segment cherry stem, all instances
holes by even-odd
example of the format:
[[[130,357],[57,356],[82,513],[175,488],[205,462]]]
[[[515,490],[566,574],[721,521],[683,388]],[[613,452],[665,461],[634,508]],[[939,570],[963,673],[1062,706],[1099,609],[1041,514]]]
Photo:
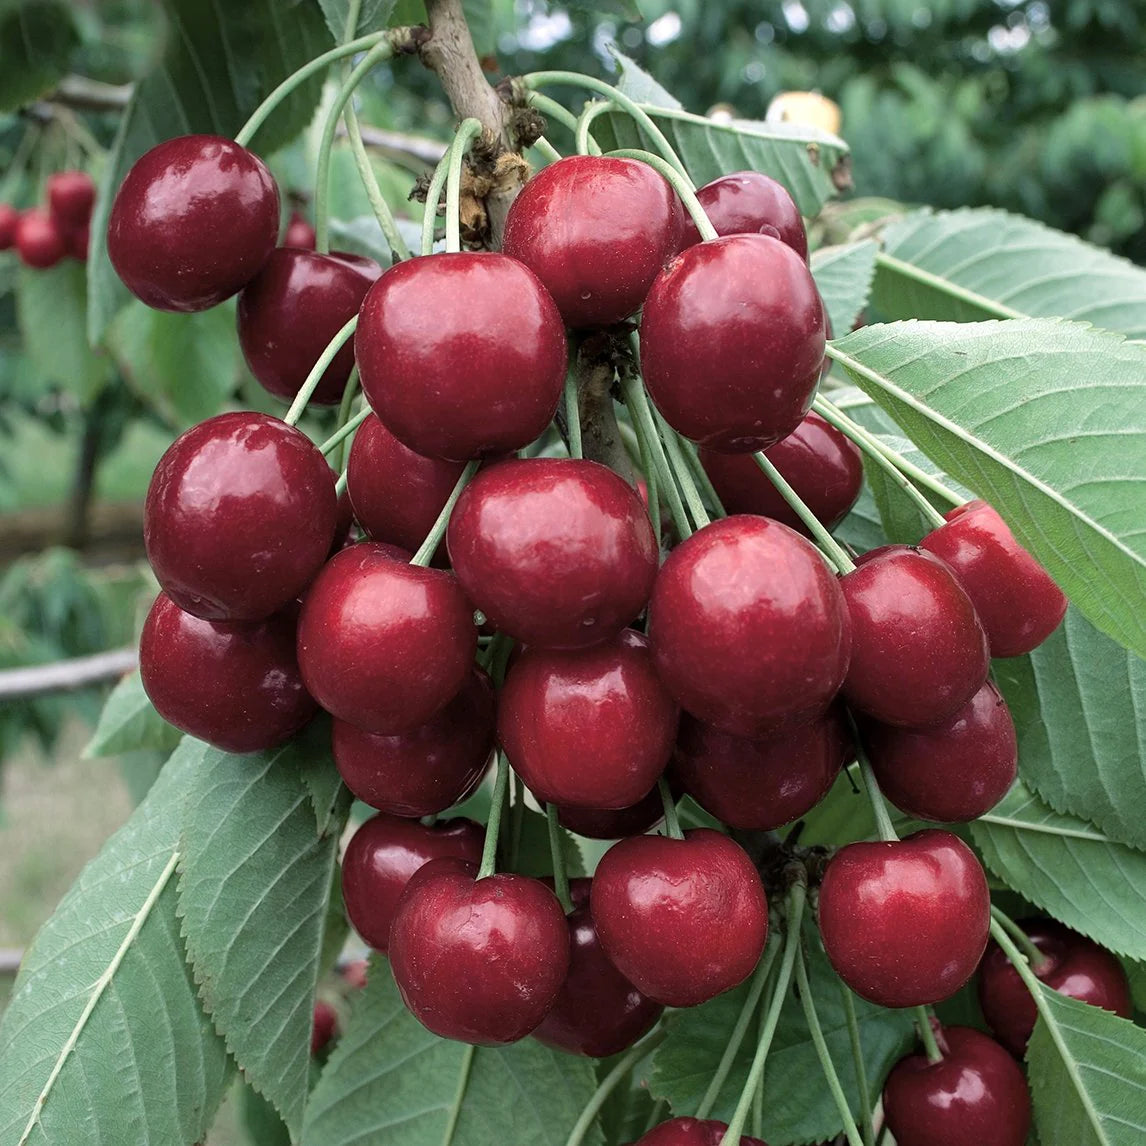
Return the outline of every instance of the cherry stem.
[[[682,451],[679,435],[666,423],[658,411],[653,411],[669,463],[679,485],[694,525],[698,529],[710,524],[710,519],[693,479],[692,469]]]
[[[630,149],[625,148],[613,150],[606,154],[611,157],[626,158],[641,161],[654,168],[670,183],[688,211],[703,240],[717,239],[718,235],[697,197],[691,180],[660,157],[643,149]]]
[[[870,1091],[853,993],[842,980],[837,980],[839,989],[843,1003],[849,1038],[850,1047],[860,1100],[861,1128],[864,1146],[874,1146],[875,1136]]]
[[[410,565],[426,566],[430,563],[446,531],[451,513],[463,491],[481,464],[480,460],[476,459],[467,462],[455,485],[428,534],[411,560]]]
[[[664,490],[674,524],[681,539],[687,538],[692,533],[679,491],[675,483],[653,418],[650,404],[639,377],[623,369],[620,373],[620,383],[623,395],[632,415],[633,424],[643,448],[643,453],[648,457],[660,477],[660,486]]]
[[[899,838],[888,810],[887,805],[868,759],[862,750],[857,749],[859,767],[880,839],[886,842],[897,842]]]
[[[1038,948],[1030,937],[1021,927],[1000,909],[992,904],[991,911],[992,917],[1008,932],[1018,947],[1022,951],[1036,976],[1047,967],[1050,961],[1048,957]]]
[[[433,248],[438,206],[447,178],[450,156],[450,152],[448,148],[435,168],[427,189],[421,239],[421,253],[424,257],[433,253]]]
[[[446,189],[445,250],[450,253],[457,253],[461,250],[460,227],[460,199],[462,166],[465,153],[471,141],[479,136],[483,129],[481,122],[473,117],[463,120],[456,133],[447,152],[448,160]]]
[[[943,1060],[943,1053],[938,1044],[931,1022],[931,1013],[928,1007],[922,1005],[913,1008],[915,1016],[915,1025],[929,1064],[936,1064]]]
[[[511,869],[516,868],[519,859],[524,827],[526,808],[524,783],[511,767],[509,791],[507,795],[511,830],[508,863]]]
[[[1059,1026],[1050,1012],[1046,999],[1044,986],[1033,971],[1027,956],[1019,949],[1008,933],[1007,929],[1001,922],[1002,913],[992,906],[992,918],[990,926],[991,936],[1003,951],[1023,982],[1031,996],[1038,1012],[1043,1018],[1047,1030],[1064,1060],[1069,1061],[1071,1056],[1064,1044]]]
[[[568,446],[570,457],[579,459],[583,457],[582,429],[580,419],[578,387],[578,374],[576,355],[567,372],[564,388],[564,405]]]
[[[658,789],[663,805],[666,828],[669,838],[683,840],[684,836],[680,826],[676,806],[667,782],[663,776],[658,779]]]
[[[553,163],[557,162],[563,158],[562,154],[543,135],[535,140],[532,146],[538,150],[545,158],[548,163]]]
[[[697,483],[716,511],[718,516],[728,516],[719,496],[700,460],[696,445],[679,434],[677,436],[690,470]]]
[[[317,388],[326,370],[342,348],[355,332],[359,314],[355,314],[335,335],[319,357],[296,395],[283,419],[286,424],[294,426],[301,417],[314,392]]]
[[[527,103],[549,118],[555,120],[568,128],[571,133],[576,133],[578,120],[570,111],[557,101],[538,92],[531,92],[527,94]]]
[[[483,879],[493,874],[496,869],[496,857],[504,804],[508,792],[509,772],[508,760],[504,752],[498,751],[497,756],[496,770],[491,802],[491,808],[487,826],[482,856],[477,879]]]
[[[610,100],[590,101],[585,104],[576,122],[575,135],[575,143],[578,154],[583,155],[600,155],[602,150],[590,133],[591,123],[600,115],[611,110],[616,110],[617,106]]]
[[[318,447],[321,453],[328,454],[353,434],[372,412],[367,406],[342,425],[325,441]]]
[[[356,166],[370,205],[395,260],[399,261],[409,259],[411,254],[382,192],[372,163],[363,141],[357,114],[351,102],[345,108],[343,117]]]
[[[558,809],[554,803],[546,803],[546,814],[555,892],[564,912],[568,915],[573,909],[569,882],[562,845],[562,836],[558,818]]]
[[[348,480],[348,472],[344,469],[340,474],[336,482],[335,487],[336,498],[341,497],[347,488]]]

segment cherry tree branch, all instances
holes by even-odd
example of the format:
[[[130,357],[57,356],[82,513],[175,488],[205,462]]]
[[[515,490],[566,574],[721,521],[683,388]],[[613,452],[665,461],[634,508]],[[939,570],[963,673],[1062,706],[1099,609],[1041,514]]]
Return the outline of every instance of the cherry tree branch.
[[[134,648],[123,648],[48,664],[10,669],[0,671],[0,702],[29,698],[49,693],[73,690],[112,681],[133,670],[138,665],[138,651]]]

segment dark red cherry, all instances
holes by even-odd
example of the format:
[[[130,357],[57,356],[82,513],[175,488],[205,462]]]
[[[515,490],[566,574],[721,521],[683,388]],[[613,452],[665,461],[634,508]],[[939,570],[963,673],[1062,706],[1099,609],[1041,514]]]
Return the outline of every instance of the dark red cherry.
[[[32,208],[21,213],[16,225],[15,245],[18,256],[24,265],[38,269],[47,269],[57,264],[67,253],[67,234],[44,209]]]
[[[781,241],[759,234],[729,236],[689,247],[657,275],[642,312],[640,354],[643,376],[650,395],[669,424],[682,434],[711,449],[737,454],[764,449],[793,432],[808,412],[818,383],[825,347],[824,313],[818,291],[804,260]]]
[[[840,579],[852,624],[852,657],[842,691],[850,706],[884,723],[912,727],[936,725],[953,717],[983,686],[990,666],[987,639],[972,602],[948,566],[927,551],[895,545],[865,556],[855,570]]]
[[[314,227],[298,212],[296,211],[291,214],[283,239],[282,246],[314,251],[316,243],[316,235]]]
[[[1030,1125],[1031,1111],[1030,1096],[1023,1072],[1002,1046],[981,1032],[965,1027],[948,1027],[936,1034],[944,1058],[932,1064],[922,1052],[909,1055],[896,1062],[884,1086],[883,1099],[887,1125],[898,1146],[1025,1146]]]
[[[801,258],[806,259],[808,252],[806,230],[798,208],[786,188],[779,182],[760,172],[744,171],[722,176],[698,189],[696,195],[719,236],[746,233],[761,233],[777,238],[793,249]],[[700,242],[700,234],[689,216],[686,221],[685,246]]]
[[[107,237],[108,254],[121,279],[133,294],[154,308],[183,312],[204,310],[235,294],[256,275],[276,244],[279,226],[279,193],[271,173],[258,157],[232,140],[215,135],[188,135],[161,142],[138,159],[121,184],[112,206]]]
[[[334,720],[332,732],[333,756],[343,780],[355,797],[376,808],[399,816],[416,817],[437,814],[467,798],[476,789],[486,771],[493,748],[496,716],[493,688],[488,675],[475,666],[458,694],[426,723],[408,731],[387,736],[370,733],[342,720]]]
[[[543,168],[527,183],[509,211],[504,234],[504,252],[524,263],[535,273],[553,297],[566,325],[575,328],[607,326],[619,322],[641,306],[656,275],[680,247],[685,213],[674,191],[665,179],[645,163],[625,158],[594,156],[570,156]]]
[[[768,928],[768,905],[760,878],[748,855],[730,838],[710,829],[693,829],[681,840],[660,836],[634,836],[616,843],[600,861],[592,883],[591,908],[603,948],[617,967],[644,995],[670,1006],[695,1006],[737,985],[752,972],[763,950]]]
[[[289,739],[313,717],[318,707],[303,686],[295,654],[297,607],[290,607],[268,619],[255,623],[209,622],[186,613],[162,593],[156,599],[143,626],[140,645],[140,667],[144,688],[159,714],[176,727],[229,753],[246,753],[272,748]]]
[[[390,935],[389,957],[396,984],[408,1008],[423,1025],[439,1036],[482,1045],[508,1044],[524,1037],[538,1026],[559,994],[569,966],[570,944],[564,916],[554,893],[538,880],[515,874],[497,874],[475,881],[476,866],[442,858],[427,865],[410,881],[397,907]]]
[[[649,517],[635,490],[609,468],[589,460],[536,458],[506,460],[481,471],[464,490],[452,514],[446,535],[450,559],[467,596],[499,630],[526,644],[552,648],[581,648],[612,638],[645,608],[656,575],[658,548]]]
[[[90,242],[90,224],[86,224],[81,227],[68,231],[66,239],[68,254],[79,261],[86,262],[88,257]]]
[[[832,528],[844,518],[859,496],[863,480],[862,454],[850,440],[814,412],[809,412],[792,433],[767,449],[765,454],[825,527]],[[700,460],[728,514],[752,513],[773,518],[808,536],[807,529],[751,455],[719,453],[701,448]]]
[[[342,893],[348,919],[355,930],[370,947],[383,952],[388,950],[391,924],[400,897],[411,877],[424,865],[434,859],[448,857],[476,864],[480,863],[485,835],[483,825],[466,818],[442,819],[429,826],[414,821],[379,813],[361,824],[351,837],[342,859],[341,872]]]
[[[627,808],[612,810],[590,809],[558,806],[558,817],[561,825],[571,831],[586,838],[612,840],[642,834],[656,826],[664,817],[663,801],[658,787],[654,787],[636,803]]]
[[[943,723],[927,728],[903,728],[868,720],[861,723],[863,739],[882,793],[904,812],[917,819],[951,822],[969,821],[986,813],[1006,794],[1017,776],[1018,748],[1014,726],[1007,705],[997,688],[988,680],[969,702]]]
[[[715,1120],[700,1120],[689,1117],[679,1117],[660,1124],[645,1133],[633,1146],[720,1146],[729,1124]],[[742,1135],[739,1146],[768,1146],[761,1139]]]
[[[920,545],[948,563],[973,603],[987,634],[992,657],[1011,657],[1029,652],[1046,640],[1062,621],[1068,601],[1040,563],[1017,542],[1007,525],[993,508],[985,502],[976,499],[946,513],[947,523],[925,536]]]
[[[152,475],[144,510],[144,537],[149,559],[161,586],[181,608],[208,619],[253,620],[264,618],[298,597],[320,568],[332,545],[337,518],[334,474],[319,451],[304,434],[276,418],[256,412],[230,412],[213,417],[183,433],[165,452]]]
[[[561,396],[566,368],[566,338],[556,306],[534,274],[522,264],[497,252],[440,254],[401,262],[387,270],[367,294],[355,337],[355,351],[364,392],[372,408],[398,440],[424,456],[461,460],[515,451],[537,438],[547,427]]]
[[[1045,958],[1041,964],[1032,968],[1042,982],[1062,994],[1127,1018],[1132,1016],[1133,1006],[1126,972],[1117,957],[1091,940],[1050,919],[1021,920],[1019,924]],[[979,967],[978,996],[984,1017],[999,1041],[1018,1057],[1023,1055],[1036,1022],[1037,1011],[1029,992],[1001,949],[992,941]]]
[[[718,730],[686,714],[682,718],[671,769],[684,791],[715,817],[734,828],[750,830],[771,830],[798,819],[812,809],[826,794],[845,763],[851,758],[851,744],[841,705],[833,706],[825,716],[804,725],[757,739],[744,739]]]
[[[57,172],[48,177],[46,187],[49,212],[63,231],[84,229],[89,223],[95,199],[96,190],[94,182],[87,172],[76,170]]]
[[[288,402],[293,399],[332,338],[358,311],[365,295],[382,270],[373,260],[353,255],[324,255],[305,250],[279,248],[272,251],[258,274],[243,289],[238,300],[237,323],[239,341],[246,361],[256,379],[267,391]],[[352,340],[346,342],[324,373],[311,400],[320,405],[339,404],[355,359]]]
[[[839,584],[815,546],[787,527],[764,517],[741,515],[718,520],[701,529],[672,551],[657,577],[649,612],[649,631],[658,672],[681,706],[696,717],[734,735],[754,737],[783,725],[804,722],[822,715],[836,694],[847,670],[850,640],[847,611]]]
[[[18,209],[7,203],[0,203],[0,250],[10,249],[15,243],[18,225],[21,213]]]
[[[820,888],[819,923],[826,954],[838,974],[857,994],[880,1005],[895,1008],[937,1003],[955,993],[972,975],[986,945],[990,921],[990,903],[985,873],[971,849],[950,832],[930,828],[898,841],[853,843],[841,848],[829,862]]]
[[[337,1015],[330,1003],[320,1000],[314,1004],[311,1044],[311,1056],[319,1056],[337,1035]]]

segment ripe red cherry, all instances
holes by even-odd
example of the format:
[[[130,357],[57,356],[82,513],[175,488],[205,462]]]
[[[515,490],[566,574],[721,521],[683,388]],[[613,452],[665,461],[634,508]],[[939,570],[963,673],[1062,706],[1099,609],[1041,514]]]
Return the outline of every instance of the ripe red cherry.
[[[338,518],[334,474],[319,451],[304,434],[276,418],[255,412],[230,412],[209,419],[182,434],[162,456],[151,479],[144,510],[144,537],[149,559],[161,586],[180,607],[206,619],[256,620],[270,615],[298,596],[315,575],[330,550]]]
[[[538,279],[522,264],[497,252],[440,254],[401,262],[386,271],[366,295],[354,341],[364,392],[372,408],[400,442],[424,456],[461,460],[515,451],[537,438],[547,428],[561,396],[566,368],[566,340],[558,310]]]
[[[808,255],[806,230],[798,208],[786,188],[775,180],[760,172],[744,171],[722,176],[698,189],[696,195],[719,236],[746,233],[761,233],[777,238],[793,249],[801,258],[806,259]],[[686,217],[685,246],[700,242],[700,234],[690,217]]]
[[[91,216],[96,191],[94,182],[87,172],[76,170],[55,173],[48,178],[46,187],[48,207],[51,215],[63,230],[76,230],[87,226]]]
[[[836,705],[820,720],[758,739],[745,739],[722,732],[687,715],[682,718],[671,769],[684,791],[710,813],[734,829],[771,830],[804,816],[824,797],[851,754],[850,739],[841,706]]]
[[[811,411],[793,432],[766,450],[767,456],[821,523],[830,529],[845,517],[859,496],[863,480],[862,454],[854,444],[817,414]],[[726,511],[731,514],[751,513],[773,518],[808,536],[807,528],[750,455],[720,453],[701,448],[700,459]]]
[[[313,717],[318,708],[303,686],[295,654],[296,609],[290,608],[260,623],[215,623],[187,614],[162,593],[156,598],[143,627],[140,646],[140,667],[144,688],[159,714],[176,727],[229,753],[247,753],[271,748],[286,741]]]
[[[671,552],[657,578],[649,613],[649,628],[658,672],[681,706],[697,718],[736,735],[754,737],[788,723],[806,722],[823,714],[838,691],[847,669],[850,643],[847,612],[840,586],[816,548],[789,528],[766,518],[743,515],[721,519],[701,529]]]
[[[936,1003],[951,996],[971,977],[986,945],[990,919],[989,893],[982,867],[966,844],[949,832],[929,828],[899,841],[853,843],[844,847],[829,861],[820,891],[819,922],[826,954],[838,974],[857,994],[879,1005],[896,1008]]]
[[[314,250],[316,243],[316,235],[314,227],[296,210],[291,216],[284,234],[282,246],[296,249]]]
[[[370,733],[342,720],[333,721],[332,742],[334,760],[346,785],[357,798],[377,809],[401,816],[416,817],[437,814],[467,798],[476,789],[486,771],[494,744],[495,700],[489,676],[474,667],[458,694],[424,725],[390,736]]]
[[[668,182],[648,165],[632,159],[596,156],[569,156],[542,169],[528,182],[509,210],[504,235],[504,252],[524,263],[536,274],[552,296],[567,326],[575,328],[607,326],[619,322],[641,306],[656,275],[680,247],[685,212]]]
[[[680,433],[711,449],[733,453],[753,452],[770,446],[795,430],[811,406],[824,356],[825,338],[824,312],[819,294],[805,261],[783,242],[764,235],[742,233],[689,247],[659,274],[648,295],[642,314],[640,356],[646,387],[665,419]]]
[[[1117,957],[1091,940],[1050,919],[1021,920],[1020,925],[1045,958],[1042,964],[1032,968],[1042,982],[1062,994],[1127,1018],[1131,1018],[1133,1007],[1126,972]],[[1018,1057],[1024,1053],[1036,1022],[1037,1011],[1028,991],[1001,949],[992,942],[979,968],[978,997],[986,1021],[1000,1042]]]
[[[1025,1146],[1030,1124],[1030,1096],[1022,1070],[998,1043],[978,1031],[964,1027],[949,1027],[936,1034],[944,1057],[933,1065],[922,1052],[909,1055],[898,1061],[889,1074],[883,1094],[887,1125],[898,1146]]]
[[[976,694],[987,678],[989,659],[987,640],[973,604],[949,568],[927,551],[896,545],[876,550],[840,580],[852,623],[852,657],[842,691],[850,706],[884,723],[912,727],[936,725],[953,717]]]
[[[314,1005],[311,1044],[311,1056],[318,1056],[337,1035],[337,1015],[333,1007],[327,1002],[319,1000]]]
[[[538,880],[516,874],[497,874],[475,881],[475,865],[442,858],[423,867],[407,886],[398,905],[391,929],[389,955],[395,981],[408,1008],[425,1027],[442,1037],[483,1045],[508,1044],[524,1037],[539,1025],[559,993],[569,967],[570,943],[564,916],[553,892]]]
[[[688,831],[683,840],[659,836],[634,836],[616,843],[600,861],[592,884],[591,909],[604,950],[620,971],[646,996],[670,1006],[695,1006],[737,985],[751,973],[762,953],[768,930],[768,905],[760,878],[746,853],[731,839],[707,828]]]
[[[90,224],[86,224],[81,227],[69,231],[66,237],[67,251],[70,256],[82,262],[86,262],[88,257],[90,244]]]
[[[358,311],[365,295],[382,270],[373,260],[349,254],[320,255],[312,251],[281,248],[273,250],[259,272],[239,295],[237,322],[239,341],[247,363],[258,382],[273,395],[288,401],[293,399],[330,340]],[[339,404],[354,361],[353,340],[344,345],[324,373],[311,400],[320,405]]]
[[[985,814],[1006,794],[1017,776],[1018,748],[1014,726],[1007,705],[997,688],[989,680],[953,717],[933,727],[910,729],[865,720],[862,724],[863,739],[881,790],[897,807],[914,818],[942,822],[966,822]]]
[[[66,234],[47,212],[39,208],[33,208],[23,212],[16,223],[15,244],[18,256],[25,265],[37,269],[47,269],[57,264],[67,253]]]
[[[6,250],[11,248],[15,242],[21,212],[8,203],[0,203],[0,250]]]
[[[368,945],[382,952],[388,951],[391,924],[400,896],[413,875],[431,860],[447,857],[479,864],[486,830],[477,822],[464,818],[443,819],[428,827],[416,821],[380,814],[365,821],[352,835],[342,859],[341,876],[343,900],[350,923]]]
[[[1016,541],[1008,526],[990,505],[976,499],[946,513],[947,523],[925,536],[920,545],[945,561],[953,570],[976,608],[989,640],[992,657],[1011,657],[1029,652],[1046,640],[1062,621],[1068,601],[1040,563]]]
[[[571,831],[586,838],[614,840],[641,834],[653,828],[663,819],[664,813],[663,801],[658,787],[654,787],[639,801],[627,808],[612,810],[588,809],[558,805],[558,818],[561,825]]]
[[[234,294],[254,278],[276,244],[279,225],[279,192],[272,176],[260,159],[232,140],[214,135],[190,135],[164,141],[143,155],[129,171],[117,193],[111,211],[107,239],[108,254],[121,279],[133,294],[154,308],[183,312],[206,310]]]
[[[645,608],[656,574],[658,550],[650,519],[635,490],[606,466],[579,459],[511,459],[482,470],[464,490],[450,518],[446,540],[451,561],[466,594],[497,628],[525,644],[551,648],[581,648],[612,638]]]
[[[720,1146],[725,1133],[728,1129],[728,1124],[715,1120],[701,1120],[681,1116],[660,1124],[645,1133],[633,1146]],[[762,1140],[743,1135],[740,1139],[741,1146],[767,1146]]]

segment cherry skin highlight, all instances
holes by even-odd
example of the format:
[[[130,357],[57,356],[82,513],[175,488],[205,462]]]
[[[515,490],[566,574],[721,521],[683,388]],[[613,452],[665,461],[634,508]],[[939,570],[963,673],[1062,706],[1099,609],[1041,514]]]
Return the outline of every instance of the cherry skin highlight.
[[[46,182],[47,200],[50,214],[63,231],[77,230],[87,226],[91,217],[96,191],[94,182],[87,172],[76,170],[57,172],[50,176]]]
[[[760,172],[744,171],[722,176],[698,189],[697,198],[719,236],[746,233],[761,233],[777,238],[806,260],[808,252],[806,230],[798,208],[786,188],[777,181]],[[686,216],[685,246],[700,242],[700,234],[690,216]]]
[[[66,234],[47,212],[39,208],[32,208],[21,213],[16,224],[14,244],[19,258],[24,265],[37,269],[47,269],[57,264],[67,253],[67,241]]]
[[[588,809],[558,805],[558,818],[561,825],[571,831],[586,838],[612,840],[645,833],[661,822],[664,816],[663,802],[658,788],[654,787],[643,797],[628,808],[612,810]]]
[[[715,1120],[700,1120],[688,1117],[672,1118],[654,1127],[643,1135],[633,1146],[720,1146],[729,1124]],[[740,1139],[741,1146],[768,1146],[762,1140],[743,1135]]]

